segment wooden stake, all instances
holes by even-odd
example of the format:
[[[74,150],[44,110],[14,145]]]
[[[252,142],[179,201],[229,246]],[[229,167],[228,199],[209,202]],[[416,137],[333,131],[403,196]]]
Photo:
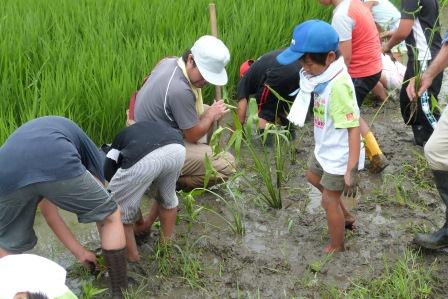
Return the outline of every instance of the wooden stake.
[[[212,35],[218,38],[217,20],[216,15],[216,7],[214,3],[210,3],[209,6],[210,23],[211,31]],[[215,100],[223,99],[222,98],[222,91],[220,86],[215,86]]]

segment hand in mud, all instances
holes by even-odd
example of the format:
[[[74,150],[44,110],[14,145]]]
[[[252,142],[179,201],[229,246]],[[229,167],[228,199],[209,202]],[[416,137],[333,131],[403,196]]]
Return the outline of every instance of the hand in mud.
[[[356,196],[357,188],[359,180],[358,169],[358,165],[356,164],[351,170],[346,172],[344,176],[345,186],[344,185],[343,195],[347,197],[354,197]]]
[[[89,250],[83,249],[80,254],[79,254],[75,257],[84,265],[90,268],[91,268],[93,264],[93,267],[96,267],[96,260],[97,258],[95,254]]]

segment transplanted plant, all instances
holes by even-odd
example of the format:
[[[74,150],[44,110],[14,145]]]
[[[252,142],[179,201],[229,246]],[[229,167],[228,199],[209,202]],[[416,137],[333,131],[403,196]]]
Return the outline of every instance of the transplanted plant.
[[[170,276],[179,275],[187,282],[190,287],[203,289],[202,275],[203,271],[203,265],[198,257],[199,253],[198,254],[197,244],[206,236],[201,236],[190,245],[188,241],[183,247],[177,244],[171,244],[164,242],[157,242],[155,246],[155,252],[154,259],[158,265],[158,273],[166,277]]]
[[[90,299],[94,298],[99,295],[103,293],[108,289],[106,288],[102,288],[104,289],[97,288],[93,285],[92,281],[87,281],[89,282],[84,281],[82,284],[82,292],[81,299]]]
[[[284,181],[285,161],[285,152],[289,145],[289,131],[283,128],[268,123],[265,128],[263,134],[259,135],[255,134],[258,129],[258,110],[256,100],[252,98],[249,100],[248,117],[246,122],[243,126],[234,112],[234,129],[226,128],[232,132],[232,134],[227,144],[226,149],[234,147],[238,158],[242,144],[246,146],[249,152],[253,162],[253,170],[261,177],[262,186],[258,183],[253,181],[244,175],[241,176],[248,186],[255,190],[260,197],[268,206],[278,209],[282,208],[281,189]],[[217,141],[225,128],[221,128],[215,134],[211,141],[211,144],[214,150],[214,154],[218,153],[221,149],[218,145]],[[265,145],[267,139],[273,139],[273,152],[269,151]],[[257,144],[262,144],[261,149]]]

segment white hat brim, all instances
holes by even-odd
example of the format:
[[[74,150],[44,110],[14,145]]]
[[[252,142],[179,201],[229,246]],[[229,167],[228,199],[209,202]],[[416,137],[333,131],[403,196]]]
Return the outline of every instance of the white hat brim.
[[[228,77],[225,68],[219,73],[212,72],[203,67],[196,61],[196,64],[198,68],[200,73],[202,76],[208,83],[219,86],[223,86],[227,84],[228,80]]]

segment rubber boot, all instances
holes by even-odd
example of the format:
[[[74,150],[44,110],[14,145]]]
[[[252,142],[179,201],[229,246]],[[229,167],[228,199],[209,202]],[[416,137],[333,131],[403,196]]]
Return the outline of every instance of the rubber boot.
[[[427,129],[421,125],[412,125],[412,129],[414,137],[414,142],[416,145],[424,147],[425,144],[431,136],[432,132]]]
[[[102,249],[103,253],[108,272],[110,282],[110,286],[111,298],[118,299],[124,298],[122,292],[122,291],[126,289],[128,284],[127,272],[126,247],[121,249],[113,250],[108,250]]]
[[[420,233],[415,236],[415,242],[421,246],[426,248],[433,249],[437,249],[445,247],[448,247],[448,171],[433,171],[435,183],[441,197],[446,207],[445,216],[445,223],[442,228],[437,231],[433,233],[428,234],[424,234]]]

